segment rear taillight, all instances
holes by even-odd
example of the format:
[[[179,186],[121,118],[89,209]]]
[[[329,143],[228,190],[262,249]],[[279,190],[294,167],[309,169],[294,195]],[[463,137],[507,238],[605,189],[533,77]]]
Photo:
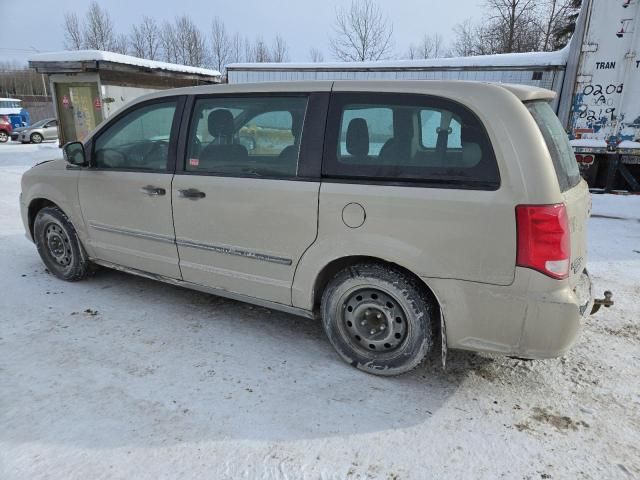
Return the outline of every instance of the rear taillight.
[[[592,155],[588,155],[576,154],[575,156],[576,160],[579,164],[586,165],[588,166],[593,164],[594,162],[594,156]]]
[[[517,266],[535,269],[555,279],[565,279],[569,276],[570,254],[570,235],[568,218],[565,205],[560,203],[552,205],[516,205],[517,237],[517,253],[516,262]]]

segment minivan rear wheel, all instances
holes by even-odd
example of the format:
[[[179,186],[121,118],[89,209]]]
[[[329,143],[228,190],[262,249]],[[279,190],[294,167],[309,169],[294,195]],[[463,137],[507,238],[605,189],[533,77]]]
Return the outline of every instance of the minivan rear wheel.
[[[45,207],[37,213],[34,223],[33,234],[39,255],[50,272],[58,278],[68,281],[79,281],[93,272],[93,264],[89,261],[73,226],[64,213],[58,207]]]
[[[388,376],[402,374],[418,366],[432,349],[434,333],[433,324],[435,309],[422,285],[398,268],[372,263],[354,265],[339,272],[329,283],[323,294],[321,305],[323,325],[330,341],[338,353],[344,360],[357,368],[369,373]]]

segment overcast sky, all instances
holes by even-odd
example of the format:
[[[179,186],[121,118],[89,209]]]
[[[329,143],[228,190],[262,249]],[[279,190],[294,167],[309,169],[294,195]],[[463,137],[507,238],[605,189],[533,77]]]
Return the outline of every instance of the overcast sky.
[[[132,23],[137,23],[145,14],[154,17],[160,22],[188,13],[208,36],[212,17],[217,16],[223,19],[229,29],[253,37],[260,34],[268,43],[279,32],[288,42],[290,61],[308,61],[310,48],[315,47],[323,50],[326,60],[332,59],[328,44],[334,21],[336,8],[348,5],[349,0],[103,0],[99,3],[110,12],[118,33],[123,32],[128,33]],[[42,0],[23,2],[0,0],[2,39],[0,43],[0,60],[15,60],[26,61],[32,48],[41,51],[55,51],[63,49],[63,14],[68,11],[75,11],[80,15],[84,15],[88,1],[70,0]],[[378,0],[378,3],[394,25],[394,51],[404,54],[411,42],[417,42],[424,33],[440,32],[448,43],[452,38],[451,27],[467,18],[479,19],[482,11],[482,0]]]

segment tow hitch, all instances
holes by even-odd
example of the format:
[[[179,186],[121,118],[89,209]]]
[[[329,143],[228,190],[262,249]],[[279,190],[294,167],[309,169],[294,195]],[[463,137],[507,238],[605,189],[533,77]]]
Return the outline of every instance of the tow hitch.
[[[591,312],[591,316],[592,315],[599,311],[600,307],[603,306],[607,308],[611,307],[614,303],[612,299],[613,295],[611,291],[604,291],[604,299],[595,299]]]

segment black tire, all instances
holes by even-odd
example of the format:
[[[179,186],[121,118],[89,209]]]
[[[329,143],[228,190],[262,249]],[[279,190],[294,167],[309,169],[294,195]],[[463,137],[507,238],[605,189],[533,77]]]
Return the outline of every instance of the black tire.
[[[93,272],[93,264],[89,261],[76,233],[75,229],[64,213],[58,207],[45,207],[37,213],[34,224],[34,239],[39,255],[50,272],[60,279],[68,281],[76,281],[84,279]]]
[[[8,140],[9,139],[9,135],[4,131],[0,131],[0,143],[6,143]]]
[[[372,263],[363,263],[348,268],[335,275],[323,293],[321,307],[323,325],[328,338],[338,353],[346,362],[359,369],[372,374],[390,376],[405,373],[417,367],[432,350],[434,342],[434,323],[436,310],[423,285],[399,269],[392,266]]]
[[[30,139],[31,142],[35,144],[37,144],[42,143],[43,139],[43,136],[40,134],[36,132],[36,133],[31,134]]]

